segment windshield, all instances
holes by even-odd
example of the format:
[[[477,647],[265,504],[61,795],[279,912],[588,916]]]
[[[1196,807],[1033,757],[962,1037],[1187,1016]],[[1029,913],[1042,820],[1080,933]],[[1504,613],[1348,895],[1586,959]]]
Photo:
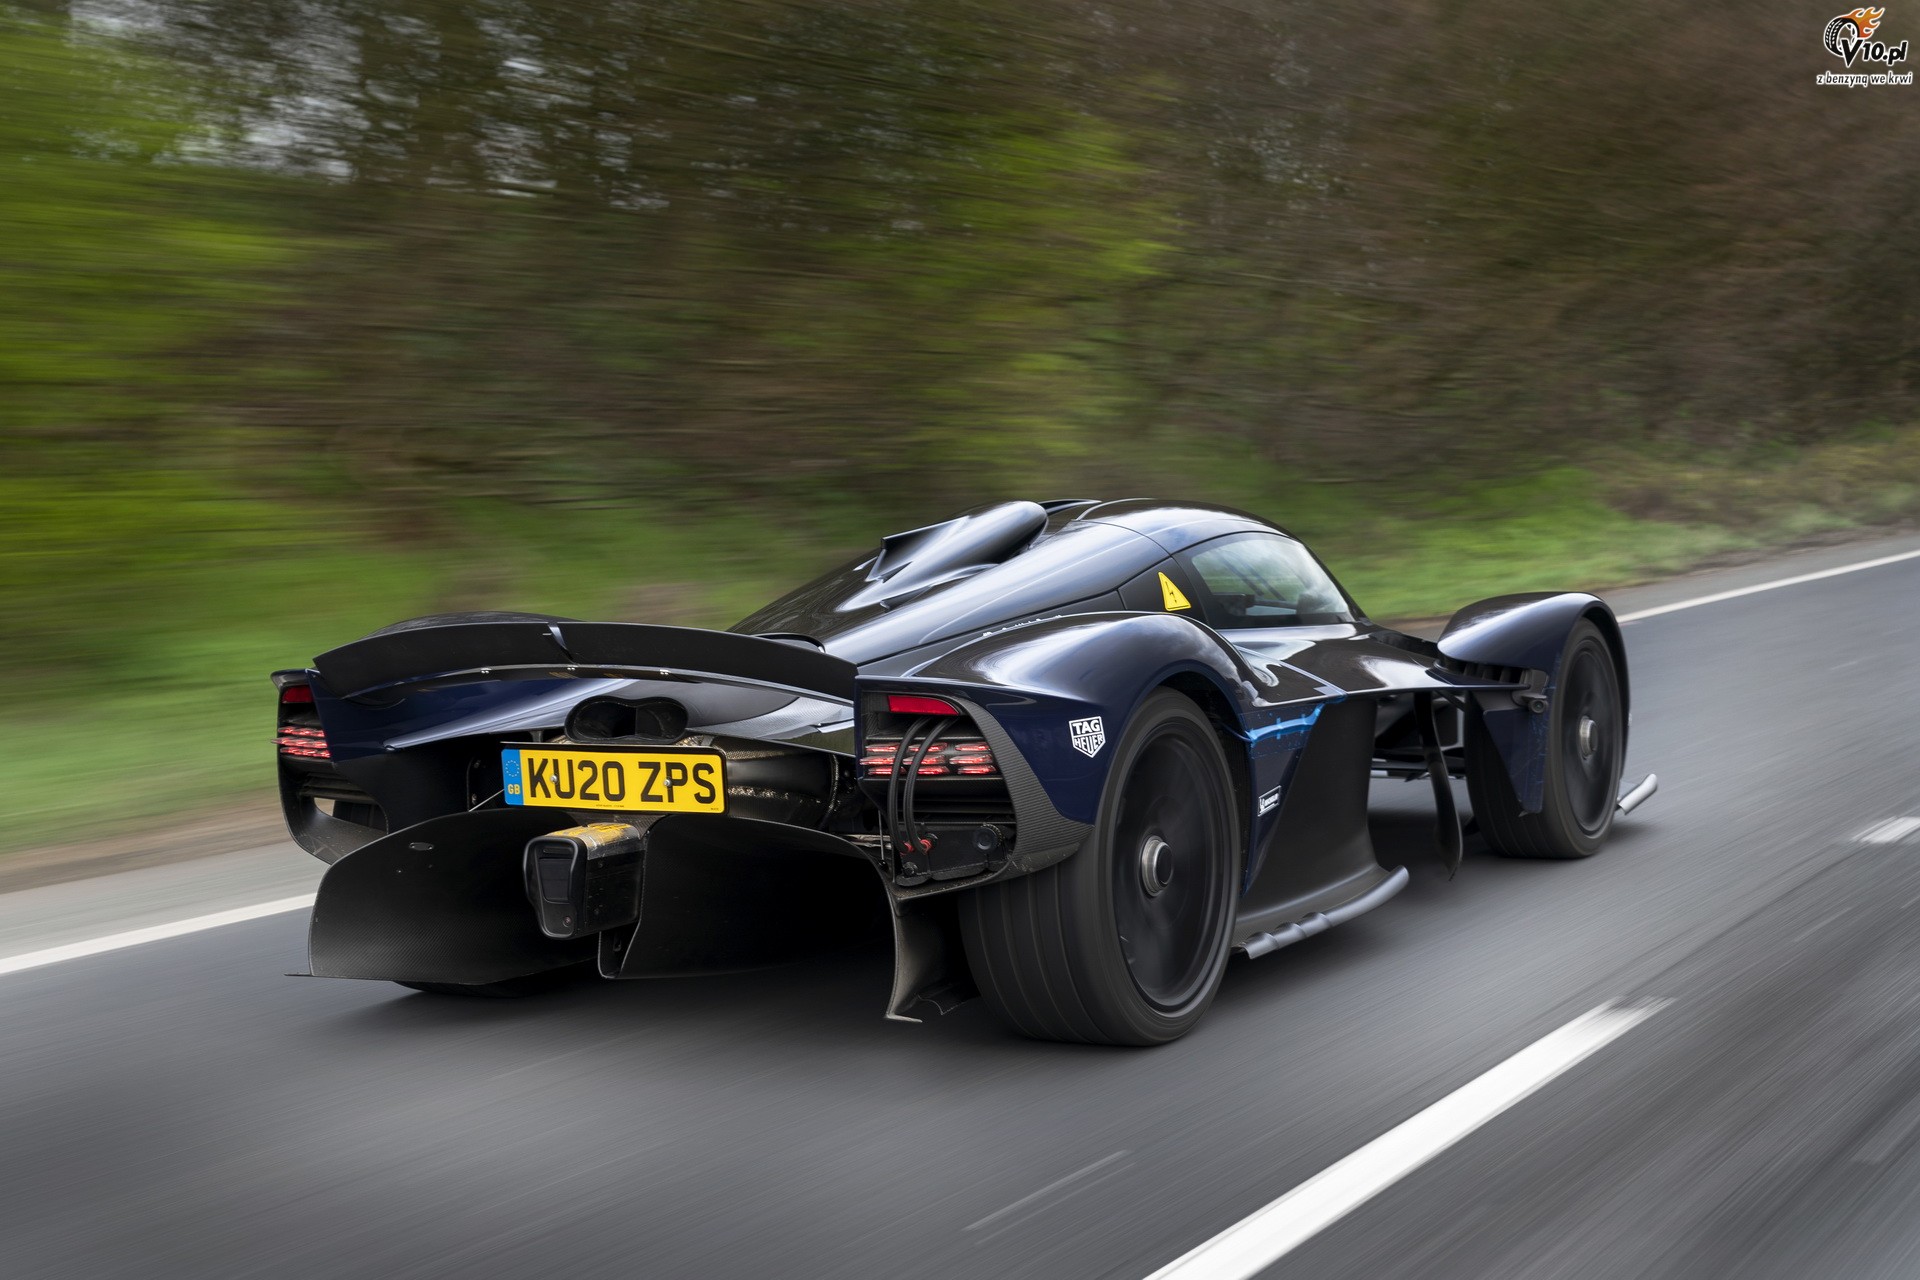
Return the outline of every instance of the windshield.
[[[1278,535],[1248,534],[1219,539],[1190,552],[1188,559],[1194,574],[1204,586],[1207,621],[1219,628],[1238,628],[1349,623],[1354,619],[1339,588],[1300,543]]]

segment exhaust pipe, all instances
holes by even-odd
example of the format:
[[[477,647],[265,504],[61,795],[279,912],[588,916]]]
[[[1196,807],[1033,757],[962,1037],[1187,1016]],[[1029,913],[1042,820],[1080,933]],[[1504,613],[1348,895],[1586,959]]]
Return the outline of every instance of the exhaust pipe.
[[[528,899],[534,904],[541,931],[549,938],[566,940],[586,937],[617,926],[633,924],[639,917],[642,869],[647,831],[654,819],[644,819],[637,825],[618,823],[589,824],[551,832],[528,841],[523,855]]]
[[[1621,815],[1629,814],[1657,792],[1658,786],[1657,775],[1649,774],[1638,784],[1620,796],[1616,806]]]

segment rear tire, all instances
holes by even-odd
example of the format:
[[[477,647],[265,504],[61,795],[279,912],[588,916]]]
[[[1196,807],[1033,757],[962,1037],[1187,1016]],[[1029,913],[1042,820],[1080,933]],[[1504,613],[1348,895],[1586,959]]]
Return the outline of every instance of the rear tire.
[[[1539,813],[1522,813],[1504,761],[1477,714],[1471,717],[1466,742],[1468,789],[1474,816],[1490,850],[1507,858],[1584,859],[1601,849],[1614,822],[1624,756],[1625,721],[1617,669],[1605,637],[1591,621],[1581,621],[1570,633],[1562,656],[1556,690],[1551,703],[1543,803]]]
[[[1165,1043],[1185,1034],[1202,1017],[1218,988],[1227,961],[1238,868],[1237,829],[1226,759],[1209,720],[1192,701],[1169,689],[1148,697],[1117,746],[1093,833],[1073,857],[1039,872],[960,896],[958,907],[965,948],[976,983],[991,1008],[1016,1031],[1036,1039],[1137,1046]]]

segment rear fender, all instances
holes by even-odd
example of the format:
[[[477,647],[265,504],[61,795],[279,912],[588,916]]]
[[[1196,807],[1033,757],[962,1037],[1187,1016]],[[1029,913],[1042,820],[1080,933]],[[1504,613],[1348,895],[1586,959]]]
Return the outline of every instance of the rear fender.
[[[1261,797],[1279,786],[1317,706],[1327,700],[1326,688],[1303,673],[1277,666],[1255,671],[1213,631],[1179,615],[1126,613],[1055,618],[989,635],[934,660],[907,677],[861,677],[861,692],[909,691],[946,694],[986,714],[982,727],[1003,759],[1022,832],[1015,850],[1016,871],[1032,871],[1072,854],[1096,820],[1115,744],[1146,697],[1159,687],[1202,681],[1219,696],[1205,700],[1236,743],[1235,771],[1249,779],[1243,799],[1248,810],[1242,830],[1253,830],[1275,807],[1270,794],[1265,815],[1256,813]],[[1046,848],[1028,843],[1026,832],[1044,830]],[[1032,794],[1023,802],[1021,772],[1030,776]]]
[[[1519,594],[1492,598],[1465,607],[1455,614],[1436,644],[1443,655],[1456,661],[1513,668],[1540,673],[1533,679],[1548,708],[1558,689],[1559,670],[1569,633],[1583,620],[1591,620],[1606,639],[1617,675],[1623,710],[1630,719],[1631,695],[1623,635],[1612,609],[1598,597],[1583,592]],[[1546,710],[1531,710],[1512,698],[1493,693],[1480,699],[1480,712],[1489,735],[1502,756],[1523,812],[1538,812],[1543,802],[1550,716]]]

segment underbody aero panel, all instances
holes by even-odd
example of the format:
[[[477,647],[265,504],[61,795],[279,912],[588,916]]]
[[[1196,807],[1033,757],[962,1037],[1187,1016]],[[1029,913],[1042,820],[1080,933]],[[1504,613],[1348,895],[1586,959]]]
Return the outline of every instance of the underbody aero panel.
[[[430,819],[368,844],[335,863],[321,881],[309,933],[310,972],[316,976],[482,985],[597,959],[605,977],[630,977],[723,970],[765,964],[810,949],[833,949],[881,928],[884,899],[871,864],[855,847],[817,831],[738,819],[661,819],[648,827],[639,880],[638,921],[597,935],[561,940],[543,934],[529,908],[525,851],[530,841],[571,824],[564,811],[496,809]]]
[[[544,936],[529,908],[521,860],[528,841],[558,826],[550,815],[509,810],[444,815],[383,837],[345,856],[328,870],[318,890],[309,931],[310,967],[314,976],[482,985],[582,962],[594,955],[593,939],[558,941]]]
[[[1248,883],[1236,916],[1246,930],[1262,929],[1313,910],[1317,897],[1379,873],[1367,820],[1368,765],[1373,749],[1373,708],[1364,700],[1348,700],[1324,706],[1305,738],[1290,782],[1279,801],[1277,812],[1249,860]]]
[[[738,969],[842,947],[883,930],[884,895],[871,862],[844,840],[802,828],[738,819],[667,817],[652,825],[646,836],[637,919],[632,925],[602,933],[598,958],[603,977],[634,978]]]

